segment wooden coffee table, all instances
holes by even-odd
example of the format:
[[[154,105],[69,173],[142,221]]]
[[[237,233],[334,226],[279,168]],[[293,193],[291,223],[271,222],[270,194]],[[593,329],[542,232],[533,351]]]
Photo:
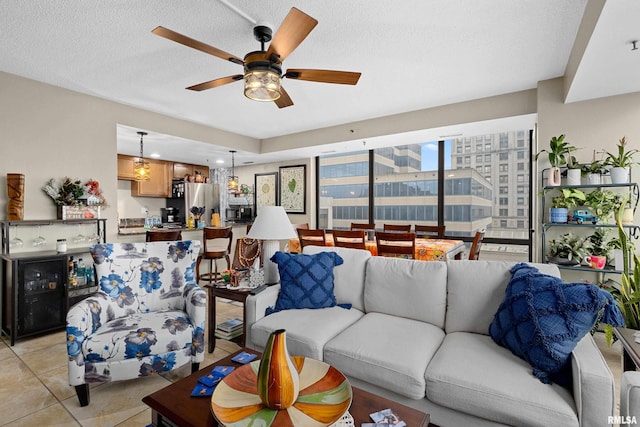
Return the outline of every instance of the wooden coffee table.
[[[243,366],[230,360],[241,351],[245,351],[259,355],[261,353],[248,349],[243,349],[187,377],[143,398],[142,401],[152,409],[152,424],[157,427],[172,426],[191,427],[206,427],[219,425],[214,418],[211,411],[211,397],[191,397],[191,393],[199,378],[212,370],[214,366],[221,365],[238,367]],[[368,414],[391,407],[410,427],[427,427],[429,423],[429,415],[417,410],[363,390],[353,386],[353,399],[349,412],[353,416],[356,427],[365,422],[372,422]]]
[[[632,329],[617,327],[619,328],[614,328],[614,333],[620,341],[622,345],[622,367],[623,371],[633,371],[640,368],[640,344],[635,342],[635,338],[634,333],[638,332]]]

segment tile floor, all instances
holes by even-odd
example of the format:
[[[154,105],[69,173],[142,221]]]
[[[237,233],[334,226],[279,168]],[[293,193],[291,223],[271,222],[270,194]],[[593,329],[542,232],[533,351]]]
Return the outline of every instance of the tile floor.
[[[11,348],[5,336],[0,342],[0,426],[24,426],[45,425],[66,426],[135,427],[149,425],[152,411],[140,401],[145,396],[166,386],[190,374],[190,365],[185,366],[168,374],[151,378],[101,384],[92,387],[90,406],[80,407],[73,387],[68,386],[65,334],[61,332],[19,341]],[[619,342],[607,347],[602,333],[597,333],[595,337],[615,377],[618,391],[621,366],[621,347]],[[220,359],[237,350],[238,345],[220,339],[213,354],[207,353],[202,367]],[[218,322],[242,315],[242,308],[235,303],[217,302]]]

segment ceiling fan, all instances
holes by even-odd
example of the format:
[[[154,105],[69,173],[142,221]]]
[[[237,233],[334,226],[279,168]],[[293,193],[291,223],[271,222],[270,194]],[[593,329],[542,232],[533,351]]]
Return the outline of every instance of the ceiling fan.
[[[160,26],[154,29],[152,33],[192,48],[231,62],[244,66],[244,73],[215,79],[188,87],[188,90],[200,91],[217,87],[243,79],[245,83],[244,94],[251,99],[261,101],[274,101],[279,108],[284,108],[294,104],[281,84],[281,78],[286,78],[326,83],[356,85],[362,73],[342,71],[309,69],[289,69],[282,73],[282,63],[286,57],[290,55],[319,22],[296,8],[292,8],[273,37],[271,28],[262,25],[254,27],[254,36],[261,44],[261,50],[250,52],[242,59],[212,46]],[[271,42],[265,52],[265,43]]]

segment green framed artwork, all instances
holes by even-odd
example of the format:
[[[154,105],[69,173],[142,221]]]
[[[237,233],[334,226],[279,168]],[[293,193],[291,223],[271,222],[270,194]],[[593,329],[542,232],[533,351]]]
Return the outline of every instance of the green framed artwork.
[[[294,166],[284,166],[279,168],[279,174],[280,204],[284,208],[287,213],[306,214],[306,165],[296,165]]]
[[[255,193],[254,198],[254,206],[255,216],[259,215],[262,206],[278,206],[278,172],[272,172],[268,173],[255,174],[254,179],[254,189]]]

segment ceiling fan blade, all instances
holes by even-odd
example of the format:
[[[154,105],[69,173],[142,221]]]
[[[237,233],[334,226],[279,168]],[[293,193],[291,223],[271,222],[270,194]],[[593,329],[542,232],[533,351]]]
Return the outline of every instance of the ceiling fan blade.
[[[273,37],[271,42],[267,51],[267,57],[271,57],[272,54],[278,55],[280,63],[294,51],[319,22],[298,9],[294,7],[290,11]]]
[[[281,85],[280,91],[281,89],[281,95],[278,99],[274,101],[278,107],[279,108],[283,108],[288,107],[293,105],[293,103],[291,99],[288,94],[282,86]]]
[[[186,89],[196,91],[201,91],[209,89],[214,88],[230,83],[241,80],[243,79],[243,75],[232,75],[234,76],[229,76],[212,80],[195,85],[186,88]]]
[[[194,39],[161,26],[158,26],[151,32],[157,35],[181,44],[203,52],[237,64],[243,65],[244,61],[236,56]]]
[[[288,69],[283,77],[295,79],[327,83],[353,85],[357,84],[362,73],[357,72],[353,72],[329,70],[297,69]]]

